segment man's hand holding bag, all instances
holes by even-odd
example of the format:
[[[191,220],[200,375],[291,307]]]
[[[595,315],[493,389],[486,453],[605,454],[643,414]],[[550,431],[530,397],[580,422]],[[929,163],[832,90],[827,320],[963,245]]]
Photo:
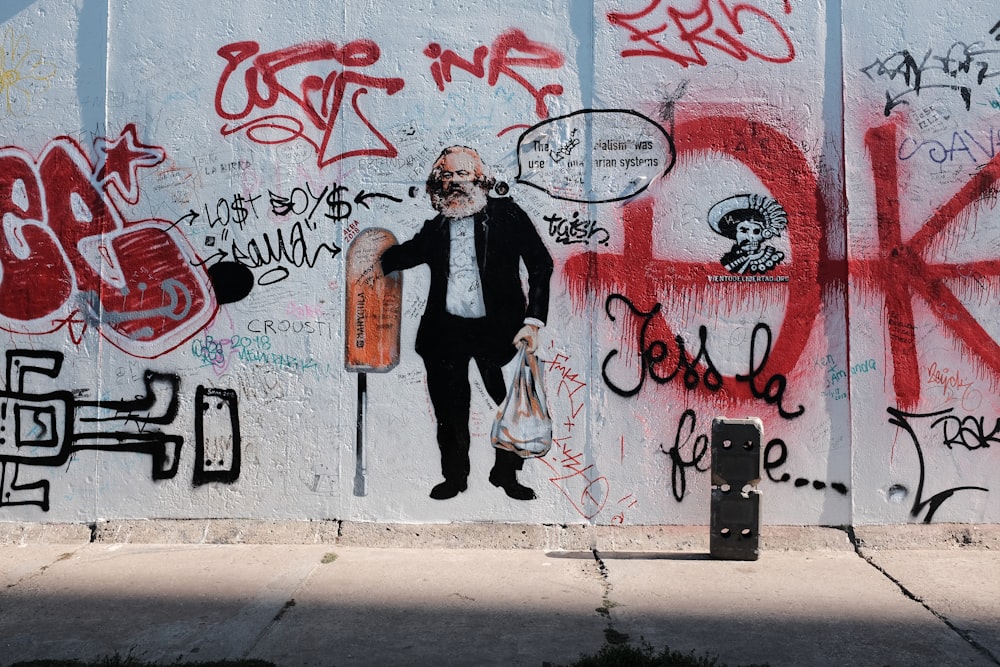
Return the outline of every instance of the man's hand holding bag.
[[[525,458],[546,456],[552,444],[552,423],[545,396],[542,370],[533,352],[528,351],[528,344],[520,344],[515,360],[514,374],[504,402],[499,409],[491,431],[491,440],[495,448],[509,450]]]

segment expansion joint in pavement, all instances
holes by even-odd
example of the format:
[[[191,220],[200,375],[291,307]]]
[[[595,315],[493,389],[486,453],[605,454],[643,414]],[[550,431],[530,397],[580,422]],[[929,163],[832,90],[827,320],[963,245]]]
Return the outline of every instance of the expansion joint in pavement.
[[[319,566],[319,563],[311,568],[296,586],[291,596],[282,606],[275,615],[257,635],[243,654],[243,659],[247,659],[262,643],[271,634],[272,630],[281,620],[291,608],[296,606],[296,602],[295,598],[305,586]]]
[[[618,605],[610,597],[612,586],[608,578],[607,567],[596,548],[591,548],[597,566],[602,585],[602,593],[601,606],[596,609],[597,613],[606,618],[607,622],[607,626],[604,631],[605,638],[608,644],[619,644],[628,642],[629,638],[628,634],[620,632],[614,628],[614,622],[611,613],[611,609]]]
[[[905,597],[919,604],[930,613],[944,624],[953,632],[982,655],[1000,666],[1000,659],[985,646],[979,642],[968,632],[958,627],[945,616],[933,608],[920,597],[907,588],[904,584],[863,552],[863,541],[857,537],[852,526],[846,526],[846,532],[856,554],[868,564],[896,586]]]

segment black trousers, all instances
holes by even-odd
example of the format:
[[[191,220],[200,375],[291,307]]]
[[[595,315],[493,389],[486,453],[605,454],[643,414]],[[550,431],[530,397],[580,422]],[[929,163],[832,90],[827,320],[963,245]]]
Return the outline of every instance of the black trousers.
[[[486,330],[484,320],[447,316],[437,346],[423,353],[429,394],[437,423],[437,439],[440,451],[442,474],[446,480],[460,482],[466,480],[470,472],[470,436],[469,425],[471,394],[469,379],[469,363],[474,360],[489,396],[499,406],[506,398],[506,388],[501,368],[513,357],[513,347],[508,340],[502,349],[495,343],[486,343],[496,334]],[[497,449],[495,456],[495,469],[501,479],[512,479],[523,466],[523,458],[513,452]]]

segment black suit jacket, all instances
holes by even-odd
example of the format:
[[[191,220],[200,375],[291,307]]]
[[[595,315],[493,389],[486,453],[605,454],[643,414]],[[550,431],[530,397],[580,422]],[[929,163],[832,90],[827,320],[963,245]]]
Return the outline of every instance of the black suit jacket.
[[[548,312],[549,284],[553,268],[552,259],[528,215],[509,198],[489,198],[485,208],[474,216],[475,244],[485,306],[486,334],[476,345],[482,352],[501,359],[508,359],[514,354],[513,339],[527,316],[545,322]],[[386,250],[380,258],[384,274],[425,264],[430,268],[430,284],[427,303],[418,331],[415,349],[421,356],[436,355],[441,352],[441,328],[445,325],[450,239],[449,220],[439,215],[425,223],[419,232],[410,240]],[[526,299],[520,280],[519,263],[522,259],[528,274],[528,293]]]

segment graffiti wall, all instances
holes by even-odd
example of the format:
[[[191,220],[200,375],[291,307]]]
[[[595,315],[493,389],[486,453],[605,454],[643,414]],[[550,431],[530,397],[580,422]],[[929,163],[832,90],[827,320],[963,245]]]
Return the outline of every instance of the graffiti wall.
[[[983,0],[946,15],[930,2],[791,2],[787,0],[488,1],[475,3],[475,23],[461,0],[379,3],[258,0],[248,3],[16,0],[0,8],[0,327],[6,372],[0,391],[0,521],[91,521],[110,518],[338,519],[411,523],[479,521],[616,525],[709,523],[712,419],[756,417],[763,424],[761,506],[766,524],[1000,522],[996,469],[1000,438],[1000,185],[1000,12]]]
[[[998,313],[1000,214],[997,205],[1000,157],[995,156],[1000,105],[1000,17],[983,5],[981,12],[953,12],[917,20],[901,15],[898,34],[891,40],[871,30],[845,5],[845,34],[853,34],[863,46],[845,59],[846,153],[859,155],[846,182],[851,209],[848,220],[852,364],[870,355],[885,367],[885,379],[859,375],[852,387],[852,401],[862,397],[881,409],[852,409],[856,484],[869,498],[863,504],[856,495],[856,510],[859,521],[953,521],[997,516],[997,448],[1000,425],[998,403],[1000,319]],[[871,21],[885,20],[885,14],[871,14]],[[877,93],[880,104],[865,103]]]

